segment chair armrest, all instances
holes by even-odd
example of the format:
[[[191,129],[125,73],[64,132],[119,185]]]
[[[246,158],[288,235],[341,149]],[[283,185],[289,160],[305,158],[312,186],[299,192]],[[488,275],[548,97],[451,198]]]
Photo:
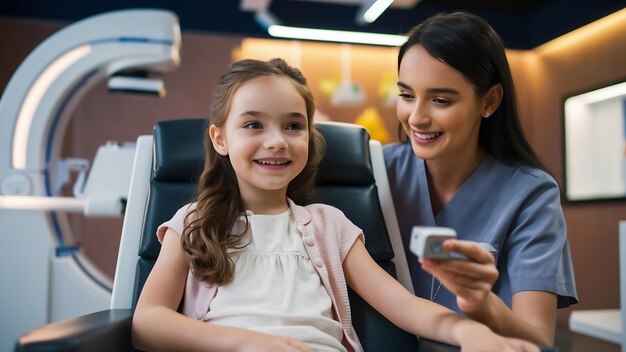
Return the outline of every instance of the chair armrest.
[[[425,338],[420,338],[418,342],[418,346],[417,351],[440,352],[459,352],[461,348],[454,346],[445,343],[432,340]],[[558,352],[558,348],[554,347],[540,347],[540,352]]]
[[[133,312],[131,309],[106,310],[74,318],[48,324],[30,331],[18,339],[15,346],[15,352],[71,351],[132,351],[131,338],[131,328]]]
[[[421,352],[421,351],[436,352],[459,352],[461,348],[454,346],[445,343],[429,339],[421,337],[418,341],[418,346],[417,350]]]

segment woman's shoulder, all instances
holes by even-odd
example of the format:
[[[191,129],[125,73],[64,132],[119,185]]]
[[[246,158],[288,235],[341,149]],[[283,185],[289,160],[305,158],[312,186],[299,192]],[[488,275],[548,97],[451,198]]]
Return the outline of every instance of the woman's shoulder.
[[[512,199],[518,199],[518,204],[535,204],[537,198],[541,198],[552,203],[560,203],[560,188],[558,183],[552,175],[543,169],[520,163],[512,164],[496,161],[489,171],[493,174],[487,178],[485,185],[487,188],[493,190],[496,185],[507,198]]]
[[[402,159],[410,157],[416,157],[413,153],[412,148],[410,143],[402,142],[395,143],[387,144],[383,147],[383,152],[386,163],[387,162],[399,159]]]
[[[397,182],[403,183],[404,178],[413,179],[417,173],[423,172],[424,165],[424,161],[414,154],[411,144],[406,142],[402,142],[385,145],[383,148],[383,155],[389,179],[392,185]]]
[[[544,170],[540,168],[528,165],[520,162],[512,163],[506,163],[491,157],[492,161],[492,170],[499,170],[499,173],[505,177],[509,178],[511,182],[517,185],[536,186],[542,185],[545,186],[552,186],[558,188],[558,184],[554,177]]]
[[[554,177],[546,171],[542,169],[535,167],[527,165],[518,165],[515,175],[520,182],[533,184],[539,186],[547,186],[557,188],[559,188],[558,184]]]

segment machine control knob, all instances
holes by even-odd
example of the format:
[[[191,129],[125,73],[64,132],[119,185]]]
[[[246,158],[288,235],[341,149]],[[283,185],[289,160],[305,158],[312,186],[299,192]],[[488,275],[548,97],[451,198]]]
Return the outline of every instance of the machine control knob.
[[[7,196],[12,195],[23,196],[27,196],[32,194],[32,184],[29,178],[25,174],[21,173],[12,173],[2,182],[2,186],[1,190],[3,195]]]

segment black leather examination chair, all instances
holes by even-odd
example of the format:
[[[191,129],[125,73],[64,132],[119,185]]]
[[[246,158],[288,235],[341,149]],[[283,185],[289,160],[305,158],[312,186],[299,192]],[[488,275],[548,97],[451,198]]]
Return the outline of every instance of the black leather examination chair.
[[[158,256],[160,246],[154,234],[157,226],[170,218],[178,208],[192,200],[196,189],[196,182],[204,163],[203,138],[206,122],[202,119],[161,121],[154,128],[153,136],[143,136],[139,138],[122,234],[113,290],[111,309],[64,321],[50,324],[32,331],[20,338],[16,344],[15,351],[124,351],[133,350],[130,342],[132,313],[144,283]],[[380,143],[370,140],[366,130],[355,125],[336,123],[322,123],[317,125],[327,142],[327,151],[318,174],[317,201],[333,205],[339,208],[358,226],[364,230],[367,249],[379,265],[405,285],[410,286],[404,253],[400,243],[395,215],[389,192]],[[366,351],[418,351],[417,338],[394,326],[351,291],[350,298],[353,324]]]

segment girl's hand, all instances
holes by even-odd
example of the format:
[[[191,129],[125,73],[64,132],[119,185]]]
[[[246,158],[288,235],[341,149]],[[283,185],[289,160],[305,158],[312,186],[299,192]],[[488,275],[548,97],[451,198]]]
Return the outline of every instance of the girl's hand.
[[[448,260],[419,259],[423,270],[431,274],[438,280],[451,292],[456,295],[458,307],[467,315],[488,308],[488,302],[493,285],[498,277],[498,273],[493,255],[473,241],[451,240],[444,241],[444,250],[454,252],[467,256],[468,260],[446,259]]]
[[[477,334],[475,330],[467,334],[462,338],[460,346],[462,351],[477,351],[486,352],[490,351],[499,352],[538,352],[541,350],[536,345],[524,340],[512,338],[506,338],[496,334],[487,328]]]
[[[301,352],[315,352],[313,349],[302,342],[288,337],[268,334],[251,331],[249,331],[250,335],[246,340],[248,340],[237,350],[240,352],[262,352],[266,351],[269,352],[273,351],[290,352],[294,351]]]

